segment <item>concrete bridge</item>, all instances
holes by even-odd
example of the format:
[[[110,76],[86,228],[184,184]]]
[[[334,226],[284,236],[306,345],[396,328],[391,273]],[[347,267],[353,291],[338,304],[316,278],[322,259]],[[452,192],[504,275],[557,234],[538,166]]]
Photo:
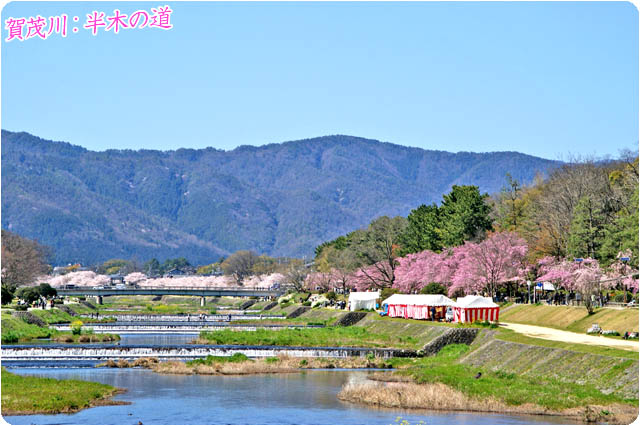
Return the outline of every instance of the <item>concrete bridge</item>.
[[[278,297],[286,292],[282,289],[271,289],[244,287],[197,288],[159,287],[129,287],[123,288],[107,287],[103,288],[87,287],[57,288],[58,295],[63,296],[95,296],[98,304],[102,304],[102,297],[107,296],[144,295],[165,296],[163,295],[190,296],[197,296],[201,297],[201,306],[205,305],[206,297],[219,297],[223,296],[240,297]]]

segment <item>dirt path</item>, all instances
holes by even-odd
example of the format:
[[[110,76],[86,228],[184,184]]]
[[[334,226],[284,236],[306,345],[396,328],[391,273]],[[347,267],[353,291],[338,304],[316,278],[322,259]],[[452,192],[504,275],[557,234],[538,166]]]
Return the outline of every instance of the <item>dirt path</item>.
[[[543,327],[523,324],[509,323],[501,323],[501,326],[519,333],[532,337],[564,342],[613,347],[630,350],[639,351],[639,341],[634,341],[620,340],[599,336],[583,334]]]

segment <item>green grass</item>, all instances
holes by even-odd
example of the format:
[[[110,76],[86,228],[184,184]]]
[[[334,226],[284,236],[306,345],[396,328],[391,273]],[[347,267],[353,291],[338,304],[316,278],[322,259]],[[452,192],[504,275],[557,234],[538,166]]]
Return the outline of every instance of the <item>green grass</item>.
[[[107,342],[114,342],[120,340],[120,336],[116,334],[105,333],[97,334],[83,330],[81,335],[77,335],[70,333],[63,333],[55,334],[52,338],[52,340],[57,342],[64,343],[84,343]]]
[[[73,321],[74,317],[67,313],[61,310],[56,308],[49,310],[35,310],[29,311],[33,314],[43,320],[46,324],[61,323],[68,323]]]
[[[197,359],[185,362],[187,366],[204,365],[211,365],[221,363],[238,363],[247,361],[251,361],[247,356],[241,353],[234,353],[231,357],[213,356],[210,355],[205,358]]]
[[[12,374],[2,367],[1,378],[1,407],[2,415],[46,413],[50,414],[72,412],[92,406],[98,400],[111,396],[116,393],[117,388],[105,384],[75,380],[60,380],[48,378],[41,378]]]
[[[28,340],[38,338],[47,338],[53,335],[54,331],[47,328],[43,328],[33,324],[29,324],[22,320],[11,316],[11,314],[2,312],[1,319],[2,343],[15,343],[22,340]]]
[[[635,309],[619,309],[603,308],[597,309],[593,315],[588,315],[587,310],[583,307],[540,305],[518,305],[500,313],[500,320],[504,322],[512,322],[553,328],[580,333],[584,333],[594,323],[598,323],[604,330],[616,330],[622,334],[626,331],[638,331],[639,310]]]
[[[563,349],[578,352],[632,359],[638,360],[639,354],[635,351],[616,348],[603,346],[572,343],[548,340],[530,337],[517,333],[512,330],[504,329],[500,329],[499,333],[496,334],[496,338],[507,341],[545,347]]]
[[[434,357],[427,357],[419,360],[405,370],[399,370],[396,374],[410,375],[417,383],[442,383],[473,397],[493,397],[511,405],[520,405],[526,403],[533,403],[554,410],[582,406],[586,404],[600,404],[604,405],[617,402],[624,403],[638,404],[638,400],[624,399],[618,396],[604,394],[591,385],[585,384],[566,383],[552,378],[536,377],[531,377],[498,371],[494,372],[458,363],[457,359],[469,351],[468,345],[449,345],[442,349],[439,354]],[[479,371],[483,374],[478,380],[474,377]]]
[[[212,344],[235,344],[258,345],[296,346],[307,346],[311,347],[328,346],[382,347],[388,347],[418,349],[419,340],[411,336],[400,336],[377,333],[372,333],[362,327],[353,326],[351,327],[333,327],[306,329],[293,329],[271,330],[260,329],[253,331],[242,331],[220,330],[199,333],[201,338]]]

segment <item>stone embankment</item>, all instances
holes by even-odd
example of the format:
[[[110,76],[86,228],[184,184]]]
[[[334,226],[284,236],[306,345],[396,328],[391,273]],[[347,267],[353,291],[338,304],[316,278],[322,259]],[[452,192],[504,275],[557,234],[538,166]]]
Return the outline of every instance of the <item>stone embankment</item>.
[[[488,369],[494,371],[500,371],[535,377],[552,377],[562,381],[572,382],[580,384],[588,383],[593,385],[606,394],[613,393],[628,398],[638,399],[638,360],[606,356],[588,353],[577,352],[561,349],[530,345],[489,338],[477,348],[461,359],[462,363]]]
[[[422,350],[425,356],[430,356],[435,355],[445,346],[451,344],[462,344],[471,345],[478,334],[479,329],[471,328],[449,328],[449,329],[425,345]]]

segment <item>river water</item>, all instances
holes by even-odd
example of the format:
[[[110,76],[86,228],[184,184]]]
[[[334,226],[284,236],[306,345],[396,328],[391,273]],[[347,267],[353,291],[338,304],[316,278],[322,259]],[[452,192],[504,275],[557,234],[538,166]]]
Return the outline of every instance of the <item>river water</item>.
[[[139,420],[144,424],[374,424],[396,424],[406,419],[411,425],[423,422],[427,424],[546,424],[564,422],[562,418],[537,416],[515,416],[472,413],[456,413],[378,409],[341,402],[335,397],[344,383],[366,381],[367,371],[325,370],[307,371],[300,373],[269,375],[233,376],[164,375],[141,369],[75,368],[8,368],[14,373],[33,376],[96,381],[127,389],[126,393],[119,395],[114,399],[133,402],[129,405],[93,407],[74,414],[16,416],[5,416],[5,420],[11,424],[137,424]]]
[[[3,417],[10,424],[137,424],[139,420],[144,424],[176,425],[185,424],[396,424],[406,419],[411,425],[423,422],[427,424],[545,424],[568,423],[566,419],[547,416],[517,416],[470,413],[457,413],[380,409],[342,402],[335,397],[344,384],[365,381],[369,370],[308,370],[300,373],[269,375],[230,376],[164,375],[141,369],[85,368],[95,366],[99,361],[34,361],[28,362],[3,362],[9,370],[17,374],[64,379],[75,379],[100,382],[126,389],[125,393],[113,398],[117,400],[130,401],[132,405],[95,407],[74,414],[11,416]],[[174,345],[185,344],[196,338],[195,334],[122,334],[121,345]]]

